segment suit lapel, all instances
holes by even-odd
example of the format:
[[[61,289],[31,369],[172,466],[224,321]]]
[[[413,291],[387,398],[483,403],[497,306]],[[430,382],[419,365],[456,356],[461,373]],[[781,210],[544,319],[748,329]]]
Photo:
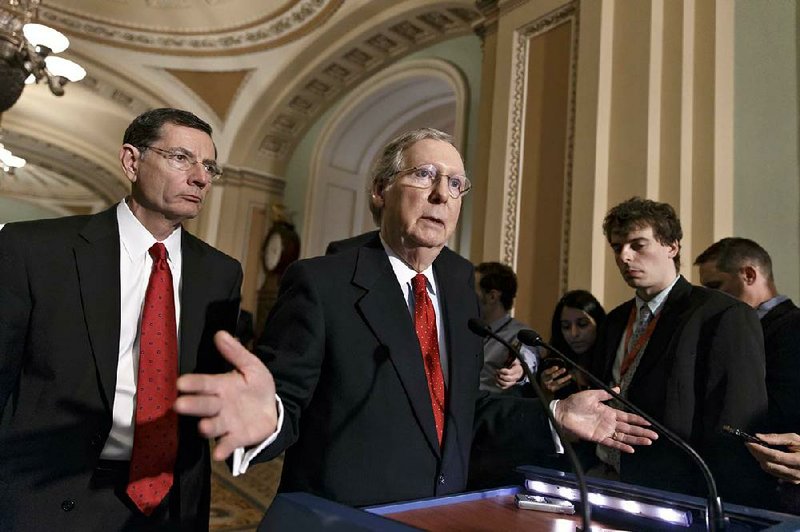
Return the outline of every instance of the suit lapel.
[[[634,375],[634,379],[646,375],[667,353],[670,341],[677,337],[676,333],[688,302],[691,289],[690,283],[681,277],[672,289],[669,294],[660,315],[659,320],[647,345]]]
[[[447,412],[448,419],[457,419],[465,406],[464,398],[474,399],[478,383],[474,380],[476,360],[469,360],[470,356],[476,356],[475,344],[469,345],[474,338],[472,334],[467,334],[467,323],[470,317],[478,315],[477,302],[474,297],[474,291],[468,290],[469,280],[459,276],[459,272],[472,273],[468,270],[452,262],[452,253],[445,247],[433,264],[439,290],[439,299],[442,312],[449,359],[449,378]]]
[[[599,377],[606,383],[611,383],[613,379],[613,368],[619,347],[620,343],[623,339],[629,315],[634,304],[634,300],[632,299],[622,305],[619,309],[614,311],[614,315],[607,320],[607,328],[605,350],[605,365],[602,369],[603,374]]]
[[[120,257],[119,234],[116,216],[116,206],[90,218],[74,248],[74,253],[81,295],[81,302],[95,362],[104,395],[103,399],[109,409],[112,407],[116,382],[116,374],[119,352],[120,310]]]
[[[412,409],[428,442],[435,453],[440,454],[439,446],[420,349],[409,311],[385,251],[377,240],[359,249],[357,257],[353,283],[366,290],[365,295],[358,301],[357,306],[363,317],[382,345],[386,347],[391,361],[403,386]]]
[[[207,318],[202,314],[206,308],[203,301],[206,290],[204,283],[203,260],[204,252],[194,236],[190,234],[184,229],[181,238],[182,270],[181,277],[180,298],[181,304],[179,352],[180,359],[179,374],[192,372],[197,365],[197,355],[202,333],[202,326]]]

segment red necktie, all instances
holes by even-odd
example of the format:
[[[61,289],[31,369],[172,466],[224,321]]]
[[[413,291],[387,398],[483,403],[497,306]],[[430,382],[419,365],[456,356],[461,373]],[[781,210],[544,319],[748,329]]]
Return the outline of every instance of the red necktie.
[[[438,439],[441,446],[443,434],[445,405],[445,393],[443,376],[441,367],[435,311],[426,289],[426,277],[420,273],[415,276],[412,280],[415,302],[414,313],[416,333],[420,344]]]
[[[173,471],[178,445],[177,416],[172,407],[177,397],[176,382],[178,373],[176,321],[172,277],[167,260],[167,251],[162,243],[156,243],[149,250],[153,265],[145,296],[141,325],[139,365],[137,383],[134,440],[131,459],[129,480],[126,491],[130,498],[145,515],[150,515],[165,497],[173,484]]]

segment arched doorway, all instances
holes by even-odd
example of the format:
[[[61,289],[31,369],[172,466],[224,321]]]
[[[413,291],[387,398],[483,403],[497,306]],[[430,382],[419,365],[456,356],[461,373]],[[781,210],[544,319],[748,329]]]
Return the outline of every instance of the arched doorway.
[[[390,139],[403,131],[419,127],[432,127],[451,133],[459,146],[463,146],[468,96],[466,83],[460,71],[448,62],[437,59],[425,59],[399,63],[372,77],[355,90],[341,103],[324,129],[313,155],[306,206],[307,217],[304,233],[304,256],[315,256],[323,253],[328,242],[359,234],[375,227],[368,210],[366,193],[371,165],[379,149]]]

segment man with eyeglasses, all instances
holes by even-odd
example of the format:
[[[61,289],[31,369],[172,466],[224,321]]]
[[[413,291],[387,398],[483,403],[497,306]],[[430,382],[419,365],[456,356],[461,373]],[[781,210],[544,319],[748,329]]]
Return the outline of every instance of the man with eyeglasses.
[[[553,452],[553,443],[542,405],[522,398],[499,398],[478,390],[483,341],[467,329],[468,320],[479,315],[472,264],[445,247],[456,226],[464,196],[471,187],[452,136],[425,127],[398,136],[381,151],[373,173],[370,199],[380,221],[380,233],[364,244],[330,255],[296,262],[284,273],[279,296],[255,350],[270,370],[223,332],[216,337],[223,352],[241,367],[240,393],[263,389],[264,421],[247,427],[249,434],[221,418],[227,408],[235,408],[234,376],[183,375],[178,384],[184,394],[175,405],[180,412],[201,416],[200,429],[209,437],[221,437],[214,453],[219,460],[241,445],[256,445],[243,456],[236,451],[233,461],[268,460],[286,450],[280,490],[310,492],[351,505],[364,505],[461,492],[466,486],[470,450],[475,433],[496,439],[497,445],[525,445],[532,455]],[[602,405],[606,393],[595,391],[575,395],[554,408],[558,422],[578,435],[632,452],[631,444],[648,444],[656,435],[638,425],[644,421]]]
[[[189,112],[173,109],[155,109],[138,116],[127,128],[119,154],[122,170],[131,184],[131,194],[110,209],[95,215],[6,224],[0,235],[0,530],[97,530],[208,529],[211,468],[207,441],[198,434],[195,419],[178,417],[173,410],[178,374],[192,372],[213,373],[229,369],[213,345],[213,332],[235,329],[242,276],[239,263],[189,234],[180,224],[198,215],[207,192],[221,173],[209,125]]]

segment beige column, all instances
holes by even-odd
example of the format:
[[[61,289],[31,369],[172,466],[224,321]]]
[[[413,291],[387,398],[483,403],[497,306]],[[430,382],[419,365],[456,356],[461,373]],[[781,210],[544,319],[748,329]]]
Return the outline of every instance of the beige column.
[[[486,215],[488,188],[492,182],[489,178],[489,160],[493,115],[493,99],[495,80],[495,67],[497,51],[497,30],[498,0],[477,0],[476,5],[484,17],[475,27],[476,34],[480,37],[482,48],[481,91],[480,106],[478,110],[478,138],[471,178],[473,182],[472,197],[472,210],[475,221],[472,227],[471,242],[471,259],[475,264],[487,260],[483,244],[486,238],[485,220],[491,217]]]
[[[482,260],[499,260],[515,267],[521,280],[516,315],[536,327],[546,328],[556,299],[567,289],[589,288],[608,308],[630,297],[631,291],[622,281],[601,230],[602,219],[610,207],[635,195],[672,203],[684,225],[683,273],[692,280],[691,258],[712,241],[733,229],[733,105],[734,11],[730,1],[612,0],[557,1],[509,0],[496,3],[497,29],[484,58],[485,70],[493,72],[493,82],[482,99],[480,169],[485,169],[484,195],[476,194],[476,213],[486,212],[485,220],[474,219],[472,253]]]

